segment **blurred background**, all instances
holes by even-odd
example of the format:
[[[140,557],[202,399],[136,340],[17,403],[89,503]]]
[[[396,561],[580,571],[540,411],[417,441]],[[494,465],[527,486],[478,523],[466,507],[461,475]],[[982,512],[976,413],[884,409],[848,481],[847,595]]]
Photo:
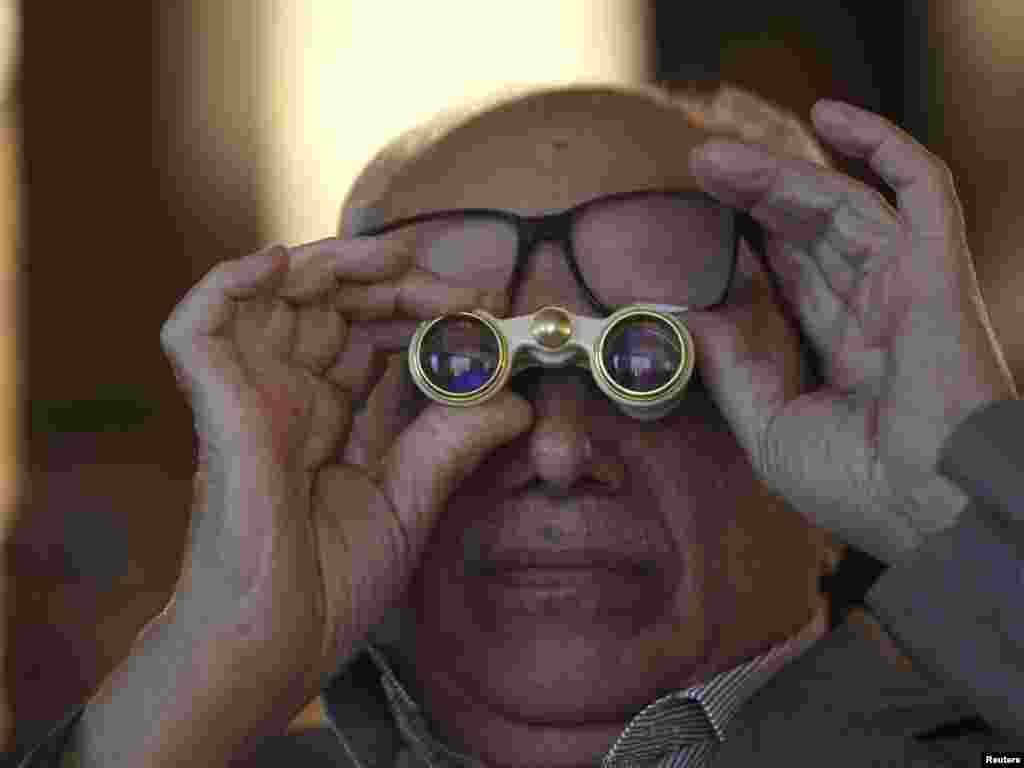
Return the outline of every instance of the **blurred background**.
[[[194,452],[191,417],[161,352],[158,331],[178,299],[216,262],[279,241],[293,244],[332,235],[348,184],[368,157],[399,130],[454,101],[511,82],[596,80],[690,82],[725,78],[805,115],[819,96],[849,100],[892,118],[949,163],[959,186],[977,269],[998,332],[1018,379],[1024,364],[1024,334],[1016,301],[1024,282],[1017,251],[1024,239],[1024,160],[1019,137],[1024,134],[1024,4],[1016,0],[942,0],[899,3],[636,0],[519,0],[515,3],[304,0],[186,0],[177,3],[55,4],[2,1],[0,5],[0,416],[0,517],[5,545],[0,592],[7,626],[0,639],[5,661],[0,700],[0,753],[30,746],[92,693],[126,653],[141,627],[165,606],[177,576],[188,517]],[[879,573],[872,560],[854,555],[836,586],[853,601]],[[320,722],[315,701],[293,726]]]

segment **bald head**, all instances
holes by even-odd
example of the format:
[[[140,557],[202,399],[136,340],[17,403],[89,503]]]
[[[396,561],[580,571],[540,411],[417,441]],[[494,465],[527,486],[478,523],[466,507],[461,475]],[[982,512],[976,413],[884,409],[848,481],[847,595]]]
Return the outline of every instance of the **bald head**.
[[[560,210],[594,197],[634,189],[670,187],[696,188],[688,166],[687,153],[708,135],[690,124],[682,113],[634,94],[607,94],[569,91],[543,94],[509,104],[487,113],[454,130],[409,166],[401,184],[393,186],[383,203],[390,216],[402,216],[433,208],[490,207],[530,215]]]
[[[353,185],[343,207],[342,231],[349,236],[384,222],[430,210],[470,207],[496,208],[531,215],[565,209],[585,200],[620,191],[651,188],[696,188],[688,166],[688,151],[712,135],[728,135],[759,142],[823,165],[828,162],[819,144],[797,118],[744,91],[727,86],[710,95],[687,93],[672,95],[652,86],[573,86],[508,90],[499,95],[441,113],[394,140],[370,161]]]

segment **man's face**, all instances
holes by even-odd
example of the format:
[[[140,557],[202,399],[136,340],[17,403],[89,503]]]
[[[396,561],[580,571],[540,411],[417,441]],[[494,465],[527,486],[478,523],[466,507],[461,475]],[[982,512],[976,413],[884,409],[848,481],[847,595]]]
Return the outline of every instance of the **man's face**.
[[[408,605],[417,617],[415,641],[409,649],[421,700],[454,740],[474,746],[476,734],[489,733],[488,744],[518,735],[558,734],[558,742],[601,743],[654,698],[706,678],[794,634],[823,606],[816,584],[822,555],[822,536],[763,488],[711,397],[702,390],[689,392],[673,415],[652,424],[633,420],[618,410],[579,369],[534,369],[513,380],[512,387],[532,401],[536,418],[532,430],[494,453],[460,488],[440,518],[409,590]],[[561,210],[598,196],[641,188],[695,186],[687,168],[688,151],[705,137],[700,131],[662,117],[595,106],[589,111],[523,109],[491,117],[414,168],[384,214],[390,220],[418,211],[463,207],[492,207],[533,215]],[[476,559],[496,551],[523,550],[548,558],[553,553],[601,551],[629,557],[648,570],[629,576],[596,568],[575,572],[573,581],[554,586],[510,586],[471,567]],[[546,242],[535,250],[505,316],[520,316],[552,303],[582,316],[595,314],[570,272],[557,243]]]

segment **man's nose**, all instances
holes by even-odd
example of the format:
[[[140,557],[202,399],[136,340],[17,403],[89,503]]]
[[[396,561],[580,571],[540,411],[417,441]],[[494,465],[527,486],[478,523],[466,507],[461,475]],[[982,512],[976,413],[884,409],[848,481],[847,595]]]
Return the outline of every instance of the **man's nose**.
[[[586,411],[600,405],[593,402],[582,376],[549,371],[540,374],[534,393],[533,404],[535,417],[534,426],[529,437],[529,455],[535,471],[544,486],[555,493],[566,494],[582,480],[595,479],[594,448]]]
[[[622,484],[623,468],[595,450],[592,432],[595,420],[606,415],[602,410],[613,407],[588,379],[590,373],[577,368],[536,370],[522,374],[533,379],[528,393],[534,409],[534,426],[529,436],[530,460],[544,490],[555,495],[568,495],[579,482],[593,481],[607,486],[607,490],[614,490]],[[512,303],[510,316],[530,314],[548,305],[559,306],[574,314],[592,316],[596,314],[569,268],[560,244],[544,241],[535,248]]]

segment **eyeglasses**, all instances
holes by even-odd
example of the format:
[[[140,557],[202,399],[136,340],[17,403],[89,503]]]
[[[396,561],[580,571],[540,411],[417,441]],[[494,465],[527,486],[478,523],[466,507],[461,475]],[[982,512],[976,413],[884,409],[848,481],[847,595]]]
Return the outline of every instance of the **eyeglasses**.
[[[476,208],[435,211],[404,218],[358,232],[362,236],[373,236],[399,231],[414,250],[416,263],[456,285],[468,285],[490,291],[504,291],[513,297],[533,251],[543,241],[559,242],[569,267],[589,302],[605,318],[617,309],[638,303],[680,306],[690,309],[710,310],[725,302],[735,269],[739,237],[760,244],[760,229],[747,213],[728,207],[699,190],[647,189],[598,197],[564,211],[529,218],[507,211]]]

